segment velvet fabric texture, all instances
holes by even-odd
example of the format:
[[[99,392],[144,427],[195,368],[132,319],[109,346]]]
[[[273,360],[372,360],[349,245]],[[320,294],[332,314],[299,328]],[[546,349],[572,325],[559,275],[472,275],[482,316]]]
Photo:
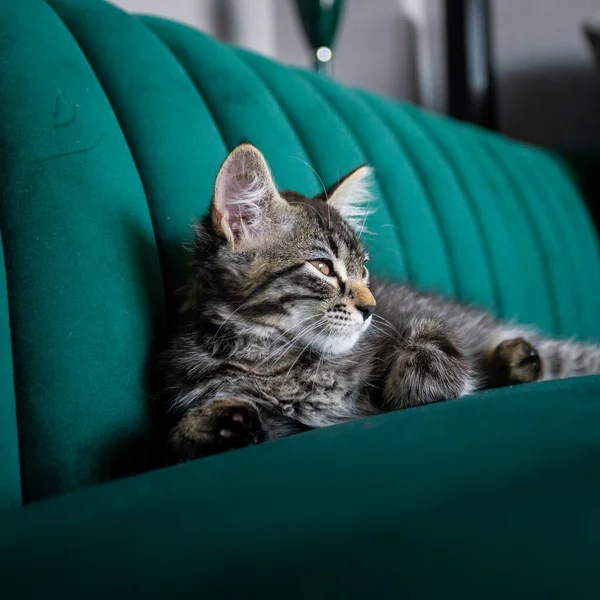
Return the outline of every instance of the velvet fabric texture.
[[[3,599],[76,598],[162,599],[167,598],[362,599],[366,598],[465,599],[597,598],[600,547],[600,492],[598,426],[600,419],[597,377],[484,392],[475,401],[465,399],[350,423],[126,479],[0,513],[0,594]]]
[[[0,527],[0,596],[37,597],[54,586],[65,598],[82,594],[87,580],[114,595],[118,577],[150,597],[183,597],[222,590],[222,597],[247,596],[276,597],[276,589],[296,590],[289,597],[396,597],[505,597],[527,591],[552,598],[551,589],[589,590],[599,538],[600,506],[590,501],[599,492],[600,379],[590,378],[502,390],[341,426],[95,488],[99,483],[155,468],[152,391],[148,384],[148,356],[174,307],[173,291],[181,284],[191,221],[208,208],[217,169],[229,150],[245,138],[261,148],[280,187],[315,194],[364,161],[376,167],[375,212],[368,221],[373,271],[484,306],[500,316],[537,324],[547,334],[600,339],[600,256],[597,237],[575,169],[554,152],[529,146],[269,60],[226,45],[192,29],[160,19],[131,16],[100,0],[0,0],[0,415]],[[23,508],[17,507],[84,487],[91,489]],[[587,155],[586,170],[597,173],[598,159]]]

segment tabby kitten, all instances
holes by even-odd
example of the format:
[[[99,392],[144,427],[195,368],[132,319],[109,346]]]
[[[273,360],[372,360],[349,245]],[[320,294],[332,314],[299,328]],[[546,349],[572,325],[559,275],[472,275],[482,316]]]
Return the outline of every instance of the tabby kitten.
[[[179,416],[170,439],[180,458],[200,457],[359,417],[464,396],[478,389],[600,372],[600,346],[541,338],[532,328],[500,322],[486,312],[402,286],[371,280],[367,266],[368,254],[357,233],[364,225],[369,167],[357,168],[320,197],[308,198],[293,192],[278,192],[262,153],[250,144],[242,144],[228,156],[217,175],[211,212],[199,225],[191,255],[191,273],[184,292],[180,326],[164,356],[171,404]]]

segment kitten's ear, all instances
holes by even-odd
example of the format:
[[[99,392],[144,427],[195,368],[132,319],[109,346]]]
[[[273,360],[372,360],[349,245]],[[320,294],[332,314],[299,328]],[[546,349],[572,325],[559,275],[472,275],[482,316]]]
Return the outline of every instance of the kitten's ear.
[[[247,249],[259,243],[271,224],[276,209],[286,204],[279,196],[269,168],[261,152],[251,144],[244,143],[233,150],[225,160],[217,176],[211,213],[213,223],[218,233],[227,239],[233,248],[241,250]]]
[[[372,168],[366,165],[362,165],[351,172],[335,184],[329,189],[325,198],[328,204],[332,206],[355,228],[363,227],[366,216],[371,212],[369,205],[372,201],[372,195],[370,191],[370,186],[372,179],[373,172]]]

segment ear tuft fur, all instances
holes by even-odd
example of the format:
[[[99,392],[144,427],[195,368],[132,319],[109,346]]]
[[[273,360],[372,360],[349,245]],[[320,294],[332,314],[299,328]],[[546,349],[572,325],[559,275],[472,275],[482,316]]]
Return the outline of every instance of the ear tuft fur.
[[[216,180],[212,210],[212,221],[218,232],[226,238],[234,248],[244,250],[257,243],[265,234],[271,222],[273,204],[280,201],[278,193],[269,168],[263,156],[257,148],[250,144],[244,143],[234,149],[223,163]]]
[[[373,171],[371,167],[364,165],[354,170],[332,187],[328,193],[327,202],[339,212],[349,223],[355,229],[363,229],[367,216],[372,212],[371,207],[373,200],[371,189]]]

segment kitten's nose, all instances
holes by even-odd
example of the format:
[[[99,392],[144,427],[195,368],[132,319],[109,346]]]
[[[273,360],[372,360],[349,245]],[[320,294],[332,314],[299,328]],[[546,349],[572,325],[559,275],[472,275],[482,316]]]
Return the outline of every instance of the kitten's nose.
[[[374,312],[376,307],[375,304],[366,304],[359,306],[357,304],[356,308],[362,313],[363,317],[364,320],[368,319],[373,313]]]
[[[363,316],[363,320],[367,320],[372,315],[376,307],[376,300],[367,285],[360,284],[351,288],[351,296],[354,300],[355,307],[360,311]]]

